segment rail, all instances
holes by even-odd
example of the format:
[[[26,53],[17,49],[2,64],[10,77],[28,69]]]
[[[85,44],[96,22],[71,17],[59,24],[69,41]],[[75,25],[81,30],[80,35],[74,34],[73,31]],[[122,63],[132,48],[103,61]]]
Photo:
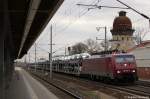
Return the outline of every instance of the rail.
[[[62,87],[55,84],[39,76],[34,73],[32,73],[32,75],[37,77],[45,82],[49,84],[62,91],[70,96],[71,96],[76,99],[83,99],[81,97],[75,94],[64,88],[62,88]]]

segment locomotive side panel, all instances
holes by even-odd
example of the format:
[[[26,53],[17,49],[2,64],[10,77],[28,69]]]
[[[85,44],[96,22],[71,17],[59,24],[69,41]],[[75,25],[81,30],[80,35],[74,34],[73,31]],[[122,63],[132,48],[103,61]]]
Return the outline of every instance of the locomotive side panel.
[[[106,73],[107,77],[112,78],[110,79],[114,79],[115,65],[113,59],[109,57],[110,58],[106,58],[106,64],[107,68],[106,69]]]
[[[108,68],[107,70],[108,66],[106,59],[102,58],[96,58],[94,59],[88,59],[84,60],[82,64],[83,64],[82,67],[82,74],[87,74],[101,76],[106,76],[108,72]]]

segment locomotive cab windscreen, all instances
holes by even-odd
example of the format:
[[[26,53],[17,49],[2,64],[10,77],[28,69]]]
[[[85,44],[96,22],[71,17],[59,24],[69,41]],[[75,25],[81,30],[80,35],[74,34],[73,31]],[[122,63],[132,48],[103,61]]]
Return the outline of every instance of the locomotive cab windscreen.
[[[118,63],[135,63],[135,57],[132,55],[118,55],[116,56],[115,57],[115,62]]]
[[[115,55],[114,59],[115,63],[115,68],[117,73],[135,73],[136,71],[136,64],[134,55],[130,55],[126,54],[127,55],[123,54],[121,55]]]

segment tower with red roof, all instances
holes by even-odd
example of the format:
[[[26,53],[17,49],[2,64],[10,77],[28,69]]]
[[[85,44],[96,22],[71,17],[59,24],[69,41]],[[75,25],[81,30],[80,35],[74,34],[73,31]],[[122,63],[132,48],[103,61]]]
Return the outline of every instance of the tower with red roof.
[[[112,34],[112,38],[113,37],[111,41],[112,49],[122,50],[126,51],[134,46],[135,46],[134,40],[133,39],[133,35],[134,29],[132,27],[132,23],[130,19],[126,16],[126,12],[124,11],[120,11],[119,14],[119,16],[115,18],[113,24],[113,28],[110,30]]]

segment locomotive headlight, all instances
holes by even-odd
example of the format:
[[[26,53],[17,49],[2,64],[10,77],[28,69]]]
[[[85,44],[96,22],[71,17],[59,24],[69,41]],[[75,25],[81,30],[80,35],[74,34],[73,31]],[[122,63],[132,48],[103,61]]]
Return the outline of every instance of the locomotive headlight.
[[[135,73],[135,70],[132,70],[133,73]]]
[[[118,70],[117,71],[118,74],[122,72]]]
[[[127,65],[128,64],[124,64],[125,68]]]

